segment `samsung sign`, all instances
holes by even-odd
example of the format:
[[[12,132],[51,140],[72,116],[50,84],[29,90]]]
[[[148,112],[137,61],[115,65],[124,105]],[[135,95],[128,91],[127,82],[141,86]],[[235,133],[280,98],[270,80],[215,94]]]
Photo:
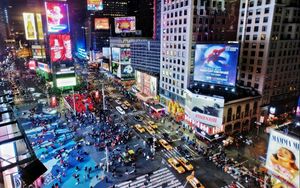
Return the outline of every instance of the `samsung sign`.
[[[187,90],[185,110],[185,113],[192,119],[201,123],[208,125],[220,127],[222,126],[223,115],[224,103],[224,98],[213,97],[209,96],[195,94]]]

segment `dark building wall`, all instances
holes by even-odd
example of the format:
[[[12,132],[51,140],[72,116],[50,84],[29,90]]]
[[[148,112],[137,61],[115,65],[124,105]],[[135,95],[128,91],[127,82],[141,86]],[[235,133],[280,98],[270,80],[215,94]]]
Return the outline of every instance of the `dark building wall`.
[[[154,15],[153,16],[154,20],[153,25],[153,39],[156,40],[160,40],[161,30],[161,0],[154,0],[154,6],[153,4],[154,9],[153,11]]]
[[[150,40],[149,41],[133,42],[130,44],[131,54],[132,60],[131,58],[131,63],[134,68],[142,72],[146,72],[152,75],[158,76],[160,72],[160,41]]]

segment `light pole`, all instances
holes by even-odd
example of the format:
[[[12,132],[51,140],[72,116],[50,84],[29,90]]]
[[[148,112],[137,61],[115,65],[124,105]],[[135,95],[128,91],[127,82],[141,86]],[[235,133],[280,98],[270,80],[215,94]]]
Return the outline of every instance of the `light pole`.
[[[72,86],[73,98],[73,111],[74,115],[76,115],[76,111],[75,102],[75,97],[74,86]]]

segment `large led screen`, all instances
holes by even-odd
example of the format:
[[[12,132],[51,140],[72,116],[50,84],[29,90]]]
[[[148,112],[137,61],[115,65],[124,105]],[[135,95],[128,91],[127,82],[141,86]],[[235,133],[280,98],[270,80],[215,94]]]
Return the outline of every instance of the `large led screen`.
[[[239,54],[239,45],[235,43],[230,44],[196,44],[195,58],[194,80],[204,82],[215,84],[225,85],[230,86],[235,86],[236,80],[236,76],[237,66]]]
[[[37,29],[38,36],[39,40],[43,40],[44,38],[43,26],[42,21],[42,17],[40,13],[37,13],[36,15]]]
[[[96,11],[103,10],[103,0],[87,0],[87,9],[92,11]]]
[[[120,62],[120,48],[112,48],[111,53],[112,51],[112,61],[116,62]]]
[[[33,58],[39,59],[44,58],[46,58],[45,48],[44,45],[33,45],[31,46],[32,50],[32,54]]]
[[[57,88],[58,87],[63,87],[72,86],[76,86],[76,77],[69,77],[67,78],[62,78],[56,79]]]
[[[37,34],[36,30],[34,14],[32,13],[23,13],[23,17],[25,32],[25,36],[27,40],[37,40]]]
[[[69,26],[68,9],[68,5],[64,3],[50,2],[45,2],[46,17],[47,25],[47,29],[49,33],[65,33],[69,32]]]
[[[266,163],[266,168],[277,178],[283,180],[288,184],[288,187],[299,187],[300,185],[299,183],[300,179],[299,173],[300,159],[300,140],[296,138],[286,134],[281,133],[273,129],[270,134],[268,148]]]
[[[95,18],[94,21],[94,29],[97,30],[109,30],[109,19],[107,18]]]
[[[131,61],[131,53],[130,48],[121,48],[120,53],[121,63],[130,63]]]
[[[138,71],[136,71],[136,83],[137,89],[141,91],[142,93],[147,95],[150,96],[155,97],[157,95],[157,91],[158,81],[157,77],[152,76],[142,72]]]
[[[124,80],[134,79],[134,71],[133,67],[129,64],[127,65],[121,65],[121,78]]]
[[[72,51],[71,44],[70,35],[64,34],[56,34],[58,35],[51,34],[49,37],[50,54],[51,62],[65,61],[72,60]]]
[[[221,98],[195,94],[187,90],[186,95],[186,100],[185,111],[189,117],[190,117],[194,120],[202,123],[208,125],[220,127],[222,126],[223,115],[224,105],[224,98]]]
[[[113,74],[117,76],[117,77],[121,78],[121,66],[117,63],[112,63],[111,68],[112,75]]]
[[[135,32],[136,30],[136,22],[135,17],[119,17],[115,18],[115,33],[122,33]]]

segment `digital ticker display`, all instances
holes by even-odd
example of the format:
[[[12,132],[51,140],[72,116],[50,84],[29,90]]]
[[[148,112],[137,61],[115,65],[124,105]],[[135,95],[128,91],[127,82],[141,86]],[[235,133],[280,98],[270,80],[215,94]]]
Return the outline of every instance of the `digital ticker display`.
[[[239,54],[239,43],[231,43],[227,44],[196,44],[195,57],[194,80],[204,82],[215,84],[231,86],[235,86],[236,80],[237,67]]]

